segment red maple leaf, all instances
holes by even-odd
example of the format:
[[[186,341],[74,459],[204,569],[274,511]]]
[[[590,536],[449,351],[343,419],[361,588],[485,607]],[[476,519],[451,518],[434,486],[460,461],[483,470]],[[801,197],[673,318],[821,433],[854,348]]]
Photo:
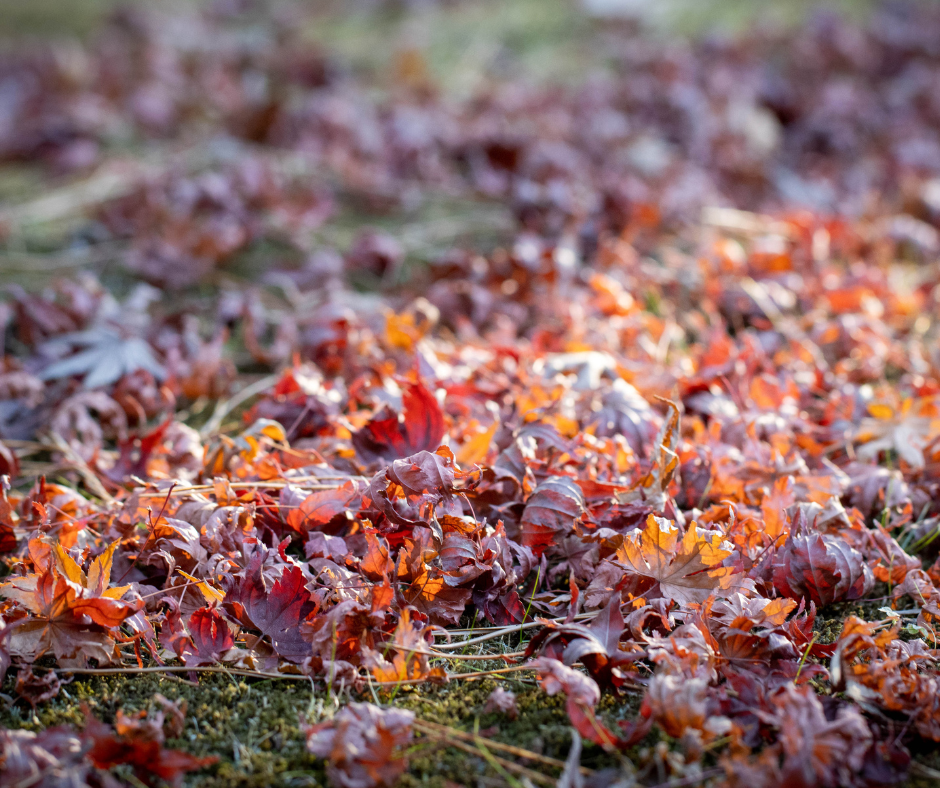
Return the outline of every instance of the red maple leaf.
[[[234,647],[234,640],[227,624],[221,615],[214,609],[204,607],[197,610],[190,616],[188,624],[191,640],[194,651],[189,649],[183,654],[186,666],[210,665],[219,662],[224,654]]]
[[[251,625],[269,639],[276,653],[283,658],[293,662],[301,662],[311,652],[311,644],[302,638],[300,625],[316,608],[306,587],[307,580],[299,566],[291,566],[285,569],[276,581],[268,587],[262,573],[260,560],[253,557],[252,561],[236,592],[226,595],[226,606],[230,605],[238,619],[246,618]]]
[[[86,725],[82,735],[91,745],[87,756],[97,768],[106,769],[119,765],[127,765],[133,767],[136,777],[148,786],[154,784],[154,778],[159,778],[174,786],[180,786],[185,773],[203,768],[217,762],[217,756],[198,758],[182,751],[164,748],[163,718],[162,711],[153,719],[147,719],[145,711],[129,718],[120,709],[113,728],[95,718],[85,705]]]
[[[444,415],[433,394],[420,383],[405,383],[402,398],[402,414],[396,414],[386,405],[361,429],[353,434],[352,441],[358,455],[367,463],[385,462],[415,454],[421,451],[432,451],[440,445],[445,433]]]
[[[118,544],[114,544],[93,563],[87,576],[60,545],[53,546],[54,561],[39,573],[13,579],[0,586],[0,593],[16,602],[28,611],[29,615],[17,623],[9,639],[9,653],[32,660],[51,650],[59,660],[84,664],[88,658],[95,658],[100,663],[109,663],[114,655],[114,638],[111,631],[143,606],[143,602],[129,603],[119,599],[127,587],[110,589],[111,556]]]

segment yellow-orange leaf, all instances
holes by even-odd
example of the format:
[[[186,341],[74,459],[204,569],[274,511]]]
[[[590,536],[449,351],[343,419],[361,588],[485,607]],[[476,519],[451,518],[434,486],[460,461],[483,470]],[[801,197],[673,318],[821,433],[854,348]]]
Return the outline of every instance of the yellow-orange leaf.
[[[488,429],[477,433],[462,445],[456,454],[458,463],[462,465],[472,465],[481,463],[485,460],[497,429],[500,423],[497,418]]]
[[[628,535],[616,554],[617,560],[628,572],[657,581],[663,596],[681,603],[703,602],[715,591],[740,590],[753,584],[734,573],[734,568],[719,566],[732,552],[730,544],[724,541],[720,533],[701,530],[693,522],[680,541],[678,528],[669,521],[650,514],[644,528]]]
[[[181,570],[177,569],[178,573],[190,581],[195,583],[202,594],[208,603],[220,603],[224,601],[226,594],[222,591],[213,587],[206,582],[192,576]]]

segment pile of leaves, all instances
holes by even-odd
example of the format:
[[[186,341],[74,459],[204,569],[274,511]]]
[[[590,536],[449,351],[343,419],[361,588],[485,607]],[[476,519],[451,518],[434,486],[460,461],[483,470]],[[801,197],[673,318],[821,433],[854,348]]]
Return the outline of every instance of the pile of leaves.
[[[264,678],[307,676],[335,697],[389,699],[399,687],[511,674],[534,676],[548,695],[563,694],[576,741],[562,780],[580,786],[579,743],[616,755],[663,737],[675,745],[637,779],[707,781],[728,786],[875,786],[902,782],[916,753],[940,741],[940,342],[940,102],[936,93],[940,15],[935,8],[890,7],[863,29],[826,17],[793,32],[662,47],[626,26],[604,37],[617,71],[577,89],[501,83],[466,101],[449,100],[418,81],[393,98],[376,98],[339,66],[290,37],[291,24],[270,22],[265,39],[237,37],[238,13],[216,9],[183,29],[125,11],[77,61],[32,51],[2,63],[0,155],[76,172],[94,165],[121,134],[196,145],[228,140],[239,155],[195,173],[171,167],[88,209],[85,233],[120,249],[127,285],[116,295],[94,277],[66,279],[36,293],[10,286],[3,297],[0,372],[0,674],[16,675],[13,702],[33,706],[56,696],[65,675],[102,669],[230,672]],[[110,785],[126,774],[171,780],[209,763],[164,746],[165,719],[118,717],[113,729],[89,716],[84,730],[0,731],[0,774],[19,785]],[[316,235],[350,193],[381,210],[446,194],[509,205],[518,221],[512,237],[495,249],[454,248],[417,266],[394,237],[369,229],[338,250]],[[309,752],[328,760],[330,781],[349,788],[395,783],[422,722],[403,709],[355,702],[305,723]],[[229,273],[258,249],[278,259],[250,285]],[[602,695],[642,698],[637,715],[615,719],[601,708]],[[511,691],[497,689],[487,707],[517,715]],[[480,672],[461,668],[466,657],[503,664]],[[600,772],[586,779],[607,785],[619,776]],[[318,169],[331,174],[320,182],[297,176]]]

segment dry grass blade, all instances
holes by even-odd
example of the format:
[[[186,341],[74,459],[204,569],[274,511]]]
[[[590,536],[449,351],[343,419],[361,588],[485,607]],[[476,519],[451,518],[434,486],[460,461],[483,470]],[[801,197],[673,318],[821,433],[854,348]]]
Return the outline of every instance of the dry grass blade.
[[[75,469],[81,476],[90,491],[99,498],[109,504],[113,503],[115,499],[105,488],[98,477],[85,461],[76,452],[60,434],[52,433],[50,437],[51,447],[60,452],[65,456],[69,466]]]
[[[477,671],[464,673],[448,674],[448,680],[465,680],[483,678],[490,676],[522,671],[535,671],[534,667],[527,665],[520,665],[483,671]]]
[[[651,788],[688,788],[699,784],[723,773],[723,769],[715,768],[702,771],[699,774],[678,780],[673,780],[656,784]]]
[[[310,677],[304,674],[278,673],[212,666],[198,666],[190,667],[178,665],[140,667],[130,666],[111,668],[49,668],[60,674],[93,675],[132,675],[158,673],[216,673],[237,675],[252,678],[296,680],[310,681]],[[463,673],[447,673],[447,680],[470,680],[508,673],[535,669],[529,666],[522,665],[483,671]],[[375,686],[395,688],[401,686],[426,684],[426,679],[372,682]]]
[[[101,676],[112,675],[133,675],[159,673],[206,673],[229,674],[252,678],[294,680],[311,681],[308,676],[300,674],[276,673],[210,666],[196,666],[190,667],[178,665],[160,666],[104,668],[58,668],[54,669],[57,673],[66,674]]]
[[[432,657],[436,657],[449,660],[482,661],[507,660],[514,658],[524,656],[525,651],[507,652],[503,652],[491,654],[467,655],[447,654],[432,650],[428,652],[418,652],[425,653]]]
[[[40,198],[0,209],[0,225],[16,230],[26,225],[64,220],[82,213],[102,203],[130,193],[141,183],[164,172],[169,159],[187,169],[203,166],[211,157],[211,152],[202,147],[195,146],[184,150],[162,150],[146,161],[124,159],[107,163],[94,173],[84,179],[50,191]]]
[[[451,746],[473,755],[482,757],[486,760],[491,760],[506,770],[525,777],[534,782],[544,785],[555,785],[556,779],[509,760],[488,752],[484,753],[479,745],[475,746],[448,732],[425,726],[416,721],[415,728],[430,738],[437,738]],[[486,740],[485,747],[490,748],[494,743]],[[479,740],[471,736],[471,740],[475,742]]]
[[[280,375],[269,375],[245,387],[229,398],[218,402],[210,419],[200,430],[200,435],[205,438],[213,435],[219,432],[226,416],[246,401],[274,386],[279,379]]]
[[[479,632],[487,633],[477,637],[454,643],[445,643],[434,647],[440,651],[462,648],[484,642],[529,629],[544,626],[546,622],[561,623],[566,619],[560,618],[542,619],[521,624],[504,627],[480,627],[473,630],[448,630],[444,632],[436,632],[435,635],[457,636]],[[596,612],[577,614],[573,620],[580,621],[595,618]]]
[[[702,211],[701,221],[703,225],[747,236],[770,234],[788,236],[791,231],[787,223],[776,220],[771,217],[748,211],[726,207],[712,206],[706,206]]]
[[[488,739],[485,744],[489,748],[502,751],[519,757],[538,762],[560,769],[564,769],[566,765],[564,761],[547,756],[519,747]],[[415,727],[419,730],[425,730],[472,742],[478,739],[473,734],[448,726],[425,720],[416,720]],[[579,767],[581,773],[588,776],[593,773],[589,768]]]

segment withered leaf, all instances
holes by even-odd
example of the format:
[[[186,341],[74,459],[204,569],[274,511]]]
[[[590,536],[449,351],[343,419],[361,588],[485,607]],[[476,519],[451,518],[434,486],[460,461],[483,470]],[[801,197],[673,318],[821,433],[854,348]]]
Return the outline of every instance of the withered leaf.
[[[422,451],[432,451],[440,445],[445,432],[444,415],[434,396],[421,382],[405,384],[402,396],[402,414],[396,414],[386,406],[361,429],[354,434],[352,440],[358,454],[366,462],[388,461],[412,455]]]
[[[566,477],[551,477],[537,486],[528,499],[521,519],[522,535],[522,543],[540,555],[559,541],[563,536],[571,533],[575,523],[584,513],[584,498],[580,488],[573,479]]]
[[[159,380],[165,379],[166,371],[157,361],[149,344],[144,339],[134,336],[124,337],[117,330],[106,327],[59,336],[54,342],[58,346],[80,348],[79,352],[48,365],[41,373],[42,380],[52,380],[74,376],[82,376],[84,387],[90,389],[105,387],[138,370],[146,371]]]
[[[442,667],[429,668],[430,650],[424,636],[425,627],[418,622],[412,623],[410,612],[406,607],[390,640],[384,644],[381,651],[368,648],[364,648],[364,664],[371,670],[376,681],[391,683],[427,679],[446,680],[446,673]]]
[[[858,599],[866,595],[874,585],[874,578],[863,556],[840,537],[826,534],[800,534],[791,534],[784,546],[775,556],[773,578],[775,587],[781,594],[794,599],[805,597],[818,605],[825,605],[836,601]]]
[[[526,657],[536,653],[560,659],[567,667],[579,661],[586,667],[594,680],[604,689],[617,689],[625,683],[625,669],[641,656],[643,652],[630,654],[620,649],[620,639],[626,628],[620,601],[616,596],[599,612],[588,626],[574,623],[570,621],[560,624],[549,622],[529,641],[526,650]]]
[[[361,500],[361,491],[354,481],[350,480],[341,486],[331,489],[313,492],[303,500],[299,507],[288,511],[285,519],[289,526],[302,534],[315,530],[320,530],[340,514],[358,508],[355,504]]]
[[[132,767],[137,778],[150,786],[156,777],[178,788],[187,772],[195,771],[216,763],[219,757],[211,756],[200,758],[179,750],[164,748],[163,715],[159,712],[154,719],[147,719],[144,711],[132,717],[125,715],[122,710],[118,710],[113,729],[93,716],[85,706],[86,724],[81,736],[91,744],[87,757],[97,768],[108,769],[117,765],[127,765]]]
[[[667,520],[650,514],[647,519],[645,527],[626,536],[616,554],[617,561],[624,567],[629,577],[637,579],[636,593],[644,595],[654,594],[685,604],[704,601],[713,593],[729,593],[733,590],[752,588],[754,584],[734,568],[722,566],[722,562],[732,554],[732,547],[719,533],[703,531],[694,524],[690,525],[680,540],[678,528]]]
[[[12,580],[0,585],[0,593],[24,606],[33,615],[19,622],[9,638],[10,653],[32,661],[51,649],[60,663],[71,660],[83,666],[88,658],[94,658],[101,664],[110,663],[114,655],[115,643],[110,631],[142,607],[143,602],[132,604],[105,596],[93,596],[79,584],[50,568],[42,573]]]
[[[375,788],[379,786],[393,786],[408,764],[402,751],[411,742],[414,714],[410,711],[395,709],[383,709],[370,703],[351,703],[338,712],[333,719],[306,728],[307,747],[310,752],[327,761],[327,772],[332,784],[341,788]]]
[[[539,675],[540,684],[550,696],[564,691],[566,698],[566,709],[572,724],[581,736],[605,748],[625,748],[645,737],[650,724],[648,716],[635,725],[628,723],[622,726],[626,734],[623,738],[610,730],[596,715],[594,709],[600,698],[600,691],[594,680],[550,657],[540,657],[535,662]]]
[[[188,627],[194,650],[184,654],[184,659],[187,666],[209,665],[217,663],[234,645],[234,639],[224,618],[215,610],[211,608],[201,608],[192,613],[188,622]]]
[[[303,639],[300,625],[316,608],[306,587],[307,580],[298,565],[285,568],[274,582],[269,584],[262,575],[260,563],[254,563],[241,583],[236,594],[226,594],[226,605],[242,609],[249,622],[268,639],[278,655],[292,662],[300,662],[310,653],[311,644]]]

